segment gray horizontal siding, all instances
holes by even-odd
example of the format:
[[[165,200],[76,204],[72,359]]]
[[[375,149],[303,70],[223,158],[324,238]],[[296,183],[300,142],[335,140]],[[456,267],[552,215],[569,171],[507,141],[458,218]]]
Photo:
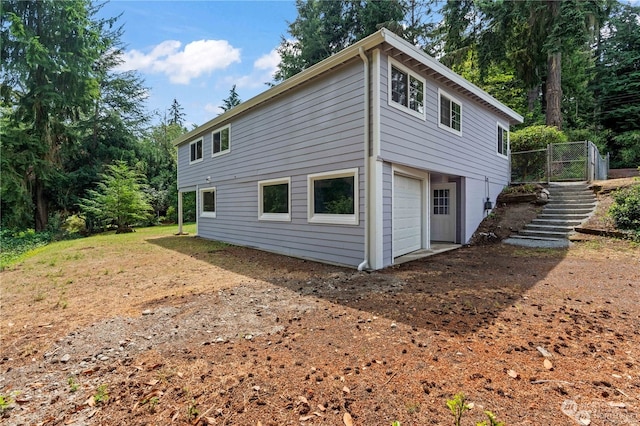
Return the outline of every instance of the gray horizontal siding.
[[[203,135],[204,161],[189,166],[189,143],[179,146],[179,188],[194,185],[217,187],[217,207],[216,218],[198,218],[198,234],[203,237],[294,256],[353,266],[357,266],[364,257],[364,198],[363,71],[362,61],[354,61],[325,76],[234,118],[231,124],[231,148],[229,153],[211,159],[211,132]],[[307,223],[307,175],[328,171],[359,167],[359,225],[332,225]],[[258,221],[258,181],[291,176],[291,222]],[[211,176],[211,184],[206,184],[206,177]]]
[[[485,175],[493,181],[508,183],[508,160],[496,154],[497,135],[496,122],[501,121],[498,116],[485,107],[450,88],[430,78],[426,78],[425,98],[426,120],[425,121],[388,105],[388,57],[381,54],[381,155],[385,160],[422,169],[479,179],[484,179]],[[462,137],[440,128],[438,124],[438,88],[442,89],[462,102]]]

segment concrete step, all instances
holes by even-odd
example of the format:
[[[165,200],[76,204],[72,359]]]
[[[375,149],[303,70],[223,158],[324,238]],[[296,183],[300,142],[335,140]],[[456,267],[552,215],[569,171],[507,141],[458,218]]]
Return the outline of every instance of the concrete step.
[[[596,197],[593,193],[587,194],[588,193],[582,194],[556,194],[550,193],[550,198],[561,200],[582,199],[596,199]]]
[[[579,209],[594,209],[597,203],[582,203],[584,202],[565,203],[551,200],[553,201],[551,201],[545,205],[545,209],[574,209],[572,210]]]
[[[585,208],[573,208],[569,207],[563,208],[552,206],[554,207],[546,207],[542,210],[542,214],[584,214],[589,215],[593,211],[593,207]]]
[[[550,193],[557,194],[565,194],[578,193],[583,194],[592,193],[594,192],[590,189],[586,187],[576,188],[570,188],[552,187],[548,187],[547,189]]]
[[[568,233],[574,231],[574,226],[570,225],[559,225],[537,224],[531,223],[522,228],[527,231],[544,232],[553,232]]]
[[[569,232],[563,232],[541,231],[530,231],[526,229],[522,229],[518,234],[522,236],[538,237],[545,238],[554,238],[556,239],[567,238]]]
[[[559,241],[566,240],[566,238],[559,238],[545,237],[539,236],[541,237],[533,236],[529,236],[514,234],[516,235],[512,235],[508,238],[512,239],[523,240],[550,241]]]
[[[589,214],[562,213],[549,213],[543,212],[542,214],[538,215],[538,219],[564,220],[577,220],[582,221],[588,218]]]
[[[569,191],[563,190],[555,190],[552,189],[548,190],[551,195],[559,196],[576,195],[590,195],[594,194],[592,190],[587,189],[583,190],[573,190]]]
[[[536,218],[529,223],[532,225],[536,225],[559,226],[567,226],[574,227],[579,225],[584,221],[576,219],[572,220],[552,219],[546,219]]]
[[[551,195],[549,196],[549,200],[550,202],[554,202],[571,203],[576,202],[591,203],[596,202],[596,198],[592,196],[568,197],[555,197]]]

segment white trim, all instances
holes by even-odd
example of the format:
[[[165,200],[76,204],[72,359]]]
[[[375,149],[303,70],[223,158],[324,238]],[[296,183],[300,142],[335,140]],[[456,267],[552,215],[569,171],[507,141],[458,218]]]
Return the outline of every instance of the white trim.
[[[417,73],[390,57],[388,58],[388,73],[387,77],[388,91],[388,105],[392,107],[414,116],[423,120],[426,120],[426,91],[427,87],[425,79]],[[407,81],[408,89],[410,86],[410,78],[414,78],[422,83],[422,112],[416,111],[409,107],[409,105],[405,106],[392,100],[392,68],[395,68],[402,72],[407,74]],[[407,92],[407,105],[410,101]]]
[[[496,152],[498,156],[503,158],[508,159],[508,155],[510,148],[510,135],[509,126],[505,126],[502,122],[496,122],[496,138],[494,142],[495,144]],[[500,136],[501,130],[507,131],[506,132],[507,141],[506,146],[506,152],[503,153],[499,152],[498,141],[498,137]]]
[[[290,176],[285,178],[281,178],[259,181],[258,184],[258,219],[261,221],[291,221],[291,180]],[[263,213],[263,189],[265,186],[278,185],[280,184],[287,184],[287,213]]]
[[[378,95],[381,94],[381,74],[380,70],[381,62],[381,53],[379,49],[372,50],[372,68],[374,71],[372,77],[372,87],[373,91],[372,102],[372,135],[372,156],[376,158],[381,155],[381,97]]]
[[[438,127],[442,129],[450,132],[459,136],[462,136],[463,118],[463,105],[461,101],[456,97],[451,95],[446,91],[438,87],[438,96],[437,103],[438,107],[437,120]],[[445,125],[441,123],[441,99],[443,95],[447,98],[453,103],[457,104],[460,108],[460,130],[457,130],[450,126]]]
[[[207,187],[205,188],[200,188],[199,191],[200,198],[198,212],[200,217],[212,218],[216,218],[217,212],[217,206],[218,196],[217,192],[216,187]],[[203,193],[205,192],[213,192],[214,196],[214,212],[204,212],[204,200]]]
[[[383,161],[379,159],[381,151],[380,143],[381,141],[381,133],[380,129],[381,121],[381,101],[380,96],[373,95],[372,100],[371,122],[372,154],[368,159],[369,163],[369,172],[368,181],[364,183],[370,188],[368,208],[369,208],[370,232],[369,257],[371,269],[380,269],[384,267],[384,236],[383,232],[384,222],[384,208],[383,183],[384,165]],[[374,94],[381,94],[381,53],[379,49],[372,50],[372,82],[371,86]]]
[[[211,156],[212,158],[221,156],[227,154],[231,151],[231,125],[227,123],[227,125],[217,128],[211,131]],[[213,152],[214,148],[214,139],[213,135],[216,133],[220,133],[226,129],[228,129],[228,147],[226,150],[215,153]]]
[[[200,137],[190,142],[188,152],[189,164],[195,164],[203,161],[204,155],[204,144],[203,137]],[[199,142],[200,142],[201,144],[201,157],[198,159],[192,161],[191,158],[191,146]]]
[[[359,168],[353,168],[312,174],[307,176],[308,190],[307,189],[308,219],[309,223],[331,224],[344,225],[359,225],[359,206],[360,202],[359,185]],[[314,192],[313,183],[317,180],[333,179],[344,177],[354,177],[354,214],[320,214],[314,213]]]
[[[371,156],[370,160],[370,181],[366,184],[372,185],[370,206],[371,210],[370,216],[372,224],[371,229],[370,254],[370,259],[371,269],[379,269],[384,267],[384,208],[383,185],[384,162]]]

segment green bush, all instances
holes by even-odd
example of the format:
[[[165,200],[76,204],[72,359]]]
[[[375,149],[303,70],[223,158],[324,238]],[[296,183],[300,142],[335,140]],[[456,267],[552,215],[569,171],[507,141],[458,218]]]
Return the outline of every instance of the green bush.
[[[86,231],[86,221],[81,217],[77,215],[73,215],[68,217],[62,226],[64,230],[71,234],[82,233]]]
[[[566,135],[555,127],[540,125],[535,125],[511,133],[510,137],[511,151],[513,152],[534,150],[546,148],[548,144],[557,143],[565,143],[569,140]]]
[[[640,236],[640,183],[631,187],[621,189],[613,193],[614,202],[610,208],[609,213],[612,217],[617,228],[624,230],[629,230],[633,231]]]

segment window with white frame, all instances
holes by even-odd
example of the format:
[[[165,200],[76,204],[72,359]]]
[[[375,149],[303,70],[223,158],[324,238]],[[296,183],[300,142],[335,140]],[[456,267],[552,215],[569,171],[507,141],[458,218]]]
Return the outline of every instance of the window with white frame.
[[[291,193],[290,188],[291,178],[282,178],[262,181],[258,182],[259,188],[259,220],[286,221],[291,221]]]
[[[224,127],[213,131],[212,134],[212,156],[216,156],[221,155],[227,153],[230,149],[230,126],[228,125]]]
[[[402,66],[390,60],[389,65],[389,103],[393,106],[404,110],[412,114],[424,119],[425,115],[424,101],[425,85],[425,80],[421,77]]]
[[[506,157],[508,155],[509,139],[509,131],[504,127],[499,124],[497,126],[497,152],[498,154]]]
[[[358,214],[359,194],[358,189],[358,168],[308,175],[308,222],[315,223],[357,225],[359,221]]]
[[[203,155],[203,139],[201,138],[190,143],[189,147],[190,151],[190,164],[202,161]]]
[[[439,99],[439,127],[453,132],[461,135],[461,127],[462,105],[459,101],[445,92],[438,89]]]
[[[217,196],[216,189],[217,188],[214,187],[210,188],[200,189],[200,217],[210,217],[215,218],[216,216]]]

